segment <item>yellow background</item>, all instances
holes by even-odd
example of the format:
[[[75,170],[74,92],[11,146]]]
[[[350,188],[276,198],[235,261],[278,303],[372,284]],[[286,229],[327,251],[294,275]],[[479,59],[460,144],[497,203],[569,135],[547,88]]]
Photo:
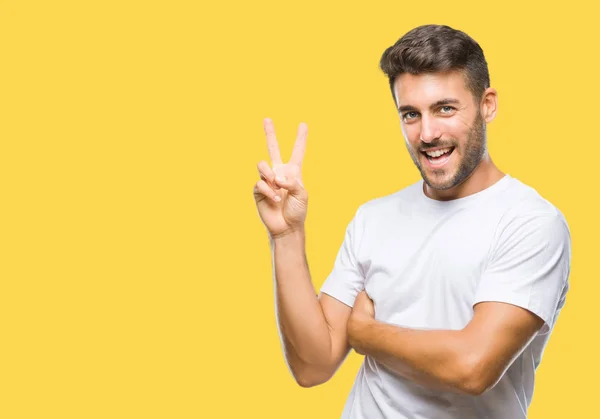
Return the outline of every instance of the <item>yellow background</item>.
[[[405,148],[385,76],[378,69],[380,54],[410,28],[425,23],[445,23],[467,32],[482,45],[489,63],[492,85],[499,90],[499,117],[489,126],[490,152],[500,168],[535,188],[566,214],[573,238],[572,288],[540,368],[530,418],[595,418],[597,407],[598,345],[594,340],[600,287],[597,273],[598,225],[596,208],[598,120],[597,14],[581,0],[554,5],[524,2],[287,2],[271,1],[207,3],[187,1],[0,1],[0,418],[338,418],[362,358],[353,353],[331,382],[311,390],[297,387],[283,362],[275,326],[270,254],[266,233],[256,213],[252,195],[257,162],[268,157],[261,125],[264,117],[274,118],[284,159],[290,155],[298,122],[308,122],[309,135],[303,175],[310,197],[306,244],[313,281],[318,289],[332,267],[346,226],[360,203],[396,191],[420,178]]]

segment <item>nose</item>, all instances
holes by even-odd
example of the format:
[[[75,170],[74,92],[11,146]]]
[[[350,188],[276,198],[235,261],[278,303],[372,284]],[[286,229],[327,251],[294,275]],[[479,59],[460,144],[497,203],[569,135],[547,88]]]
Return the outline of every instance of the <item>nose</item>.
[[[430,143],[437,139],[441,137],[441,132],[433,117],[423,115],[421,119],[421,125],[420,140],[426,143]]]

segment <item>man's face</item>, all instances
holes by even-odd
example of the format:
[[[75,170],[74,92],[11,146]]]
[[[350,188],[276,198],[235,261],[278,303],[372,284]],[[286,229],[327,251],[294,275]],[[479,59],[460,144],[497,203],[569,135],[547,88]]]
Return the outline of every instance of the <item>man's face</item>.
[[[449,72],[414,75],[403,74],[397,78],[394,85],[398,108],[400,113],[402,130],[409,153],[427,185],[436,190],[445,190],[457,186],[467,179],[477,167],[487,153],[486,142],[485,121],[481,114],[479,103],[475,101],[472,92],[466,87],[464,75],[459,72]]]

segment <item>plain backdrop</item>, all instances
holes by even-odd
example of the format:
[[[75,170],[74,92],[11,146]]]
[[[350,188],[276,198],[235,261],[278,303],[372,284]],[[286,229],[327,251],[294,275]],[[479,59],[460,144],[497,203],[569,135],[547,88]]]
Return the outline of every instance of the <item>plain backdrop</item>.
[[[285,366],[276,329],[269,243],[253,203],[252,188],[258,178],[256,163],[268,157],[262,126],[263,117],[273,118],[284,160],[290,155],[298,123],[307,122],[309,132],[303,175],[310,198],[307,225],[307,253],[314,285],[318,289],[331,270],[346,227],[360,203],[392,193],[420,179],[408,155],[386,78],[377,67],[382,52],[412,27],[429,23],[446,24],[465,31],[480,43],[488,59],[492,85],[499,91],[499,114],[488,130],[491,156],[502,170],[535,188],[565,214],[573,237],[572,287],[539,370],[530,418],[591,418],[597,409],[598,343],[593,339],[597,316],[598,276],[597,168],[598,118],[597,14],[589,2],[410,2],[236,1],[213,3],[197,1],[0,1],[0,418],[337,418],[363,358],[353,353],[331,381],[312,390],[298,387]]]

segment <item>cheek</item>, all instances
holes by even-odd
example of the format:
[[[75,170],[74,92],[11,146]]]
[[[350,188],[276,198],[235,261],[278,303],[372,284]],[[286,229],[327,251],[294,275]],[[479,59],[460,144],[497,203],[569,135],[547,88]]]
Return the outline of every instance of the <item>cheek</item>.
[[[420,141],[419,137],[420,135],[419,133],[418,124],[411,124],[407,125],[403,124],[402,127],[402,132],[405,139],[410,146],[414,148],[418,146]]]
[[[446,137],[451,138],[460,143],[466,140],[470,131],[469,127],[463,123],[463,121],[456,119],[449,119],[443,123],[440,127],[443,133],[442,138]]]
[[[464,134],[468,133],[471,129],[473,125],[474,118],[469,114],[462,113],[457,115],[456,114],[456,118],[452,118],[451,125],[453,129]]]

